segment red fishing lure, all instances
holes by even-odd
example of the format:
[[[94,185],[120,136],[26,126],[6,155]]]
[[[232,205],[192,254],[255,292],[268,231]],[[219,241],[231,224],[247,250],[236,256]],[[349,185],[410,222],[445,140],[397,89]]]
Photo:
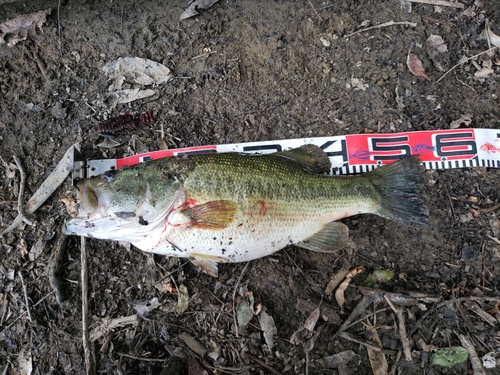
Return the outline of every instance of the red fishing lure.
[[[152,111],[150,110],[136,117],[129,113],[111,118],[107,120],[98,123],[97,125],[99,134],[113,134],[122,130],[127,129],[133,129],[140,125],[149,125],[154,123],[155,121]]]

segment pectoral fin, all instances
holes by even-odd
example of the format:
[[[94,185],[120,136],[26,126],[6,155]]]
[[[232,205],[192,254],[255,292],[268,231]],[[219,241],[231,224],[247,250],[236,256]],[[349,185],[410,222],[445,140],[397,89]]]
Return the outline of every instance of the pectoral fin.
[[[190,218],[191,221],[191,225],[204,229],[224,229],[233,221],[237,210],[237,206],[235,202],[228,200],[218,200],[216,201],[211,201],[206,203],[183,209],[182,213]]]
[[[224,259],[219,257],[196,253],[189,253],[189,258],[192,263],[199,268],[204,272],[212,276],[218,276],[218,261],[224,261]]]
[[[340,222],[330,222],[324,226],[321,230],[306,240],[297,243],[297,246],[310,250],[320,252],[333,252],[341,249],[347,246],[348,242],[348,227]]]

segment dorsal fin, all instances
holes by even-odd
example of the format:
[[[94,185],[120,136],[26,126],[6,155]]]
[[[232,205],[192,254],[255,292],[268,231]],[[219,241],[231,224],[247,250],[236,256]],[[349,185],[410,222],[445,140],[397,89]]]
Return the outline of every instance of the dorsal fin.
[[[311,144],[307,144],[295,149],[284,151],[278,152],[274,154],[294,161],[302,165],[308,170],[312,172],[319,173],[330,173],[331,164],[327,154],[319,147],[315,145]]]

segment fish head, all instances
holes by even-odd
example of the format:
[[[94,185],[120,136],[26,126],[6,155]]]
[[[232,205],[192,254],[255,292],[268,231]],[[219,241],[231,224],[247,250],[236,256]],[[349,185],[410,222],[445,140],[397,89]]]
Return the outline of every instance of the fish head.
[[[133,168],[128,168],[120,170],[110,170],[100,175],[77,181],[77,203],[75,207],[78,212],[64,225],[63,232],[67,234],[86,235],[104,239],[118,239],[126,241],[131,237],[135,239],[159,225],[166,217],[176,202],[181,202],[185,197],[181,184],[175,177],[166,175],[150,173],[145,169]]]

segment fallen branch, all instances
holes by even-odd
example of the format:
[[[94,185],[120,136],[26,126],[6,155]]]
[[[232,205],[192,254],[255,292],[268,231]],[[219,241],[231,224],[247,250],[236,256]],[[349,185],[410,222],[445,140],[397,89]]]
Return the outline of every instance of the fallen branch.
[[[494,50],[499,47],[497,47],[496,46],[487,50],[475,55],[468,58],[463,59],[459,60],[461,61],[451,68],[439,78],[436,82],[436,83],[440,82],[443,78],[456,68],[461,65],[462,65],[475,58],[482,55],[490,52]]]
[[[387,302],[396,315],[398,320],[398,325],[400,337],[402,343],[403,349],[404,354],[407,361],[412,361],[412,357],[410,343],[408,337],[406,333],[405,321],[402,308],[397,308],[387,295],[383,296]]]
[[[378,25],[365,28],[352,33],[344,36],[344,38],[348,38],[354,35],[367,31],[374,29],[378,29],[380,28],[387,27],[395,25],[403,25],[412,27],[416,27],[417,23],[405,21],[397,22],[391,20],[391,21],[381,24]]]
[[[237,290],[238,287],[248,267],[250,262],[247,262],[235,285],[232,297],[233,311],[233,321],[234,321],[236,337],[238,338],[239,337],[238,330],[238,325],[236,317],[236,308],[235,301]]]
[[[26,178],[24,169],[21,162],[17,156],[13,154],[13,158],[19,170],[20,174],[20,180],[21,178],[18,196],[18,206],[17,204],[18,214],[23,222],[31,226],[33,225],[33,222],[26,218],[22,205],[23,205],[23,201],[25,185]]]
[[[25,300],[26,307],[26,311],[31,322],[33,321],[32,318],[30,309],[29,305],[29,301],[27,291],[26,285],[25,285],[23,276],[21,271],[20,270],[18,274],[22,284],[23,292]]]
[[[475,349],[474,345],[469,338],[462,334],[459,334],[458,336],[460,340],[463,347],[468,351],[473,372],[473,375],[486,375],[486,372],[485,372],[480,359],[479,358]]]
[[[445,6],[457,8],[462,9],[464,8],[464,4],[460,3],[456,3],[444,0],[405,0],[407,1],[417,3]]]
[[[343,332],[339,335],[343,338],[361,345],[365,346],[365,347],[378,352],[382,351],[382,348],[378,345],[367,340],[347,332]]]
[[[254,356],[247,352],[246,354],[245,352],[245,356],[251,360],[258,363],[258,364],[274,374],[279,375],[281,375],[281,373],[270,366],[262,360],[257,357]]]
[[[48,268],[48,273],[49,283],[56,295],[56,299],[59,305],[62,305],[65,299],[64,293],[63,293],[59,276],[59,268],[61,261],[63,255],[66,249],[68,238],[68,236],[61,234],[61,237],[59,238],[50,258]]]
[[[87,258],[87,254],[85,242],[85,237],[81,236],[81,279],[82,287],[81,285],[82,295],[82,340],[84,352],[84,356],[86,371],[87,375],[96,375],[94,357],[89,338],[88,321],[88,281]]]
[[[34,213],[52,194],[63,182],[72,170],[73,166],[73,153],[75,147],[79,147],[78,142],[68,149],[54,170],[42,184],[30,199],[26,205],[25,214],[30,215]],[[1,232],[0,231],[0,236],[6,234],[14,229],[23,221],[23,217],[19,213],[10,226]]]

